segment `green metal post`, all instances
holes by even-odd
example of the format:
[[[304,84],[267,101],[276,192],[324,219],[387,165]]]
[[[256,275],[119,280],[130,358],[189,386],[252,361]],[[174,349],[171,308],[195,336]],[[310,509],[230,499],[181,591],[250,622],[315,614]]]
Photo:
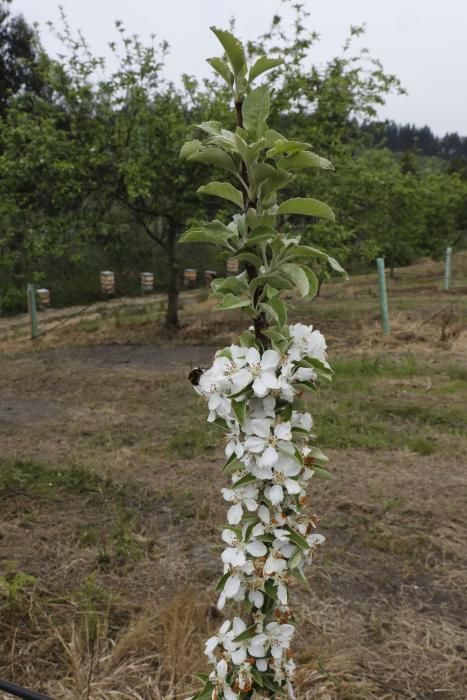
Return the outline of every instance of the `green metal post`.
[[[444,285],[444,291],[449,291],[450,285],[451,271],[452,249],[451,247],[447,247],[446,251],[445,262]]]
[[[380,302],[382,321],[382,325],[384,334],[389,335],[390,333],[390,328],[388,310],[388,305],[385,276],[385,267],[384,258],[379,257],[376,261],[377,263],[378,276],[379,286]]]
[[[36,298],[36,294],[35,285],[28,283],[27,286],[27,290],[28,308],[30,317],[31,329],[31,337],[32,339],[36,338],[39,334],[37,313]]]

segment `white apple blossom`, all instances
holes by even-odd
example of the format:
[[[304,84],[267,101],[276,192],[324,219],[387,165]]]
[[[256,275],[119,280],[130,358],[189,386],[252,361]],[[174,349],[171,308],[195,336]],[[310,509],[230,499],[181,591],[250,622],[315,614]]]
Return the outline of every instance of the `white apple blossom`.
[[[246,553],[256,557],[264,556],[267,552],[266,546],[261,541],[252,540],[245,542],[239,539],[235,532],[229,529],[224,529],[222,533],[222,539],[230,546],[222,551],[222,561],[226,564],[231,564],[235,566],[240,566],[246,563]]]
[[[272,622],[266,625],[264,632],[257,635],[252,639],[249,649],[252,656],[257,657],[264,657],[269,649],[274,659],[281,659],[283,655],[284,650],[289,648],[291,638],[294,632],[294,626],[289,624],[281,624],[276,622]]]
[[[276,371],[280,361],[280,356],[278,352],[274,350],[266,350],[262,357],[257,349],[253,347],[248,349],[246,356],[246,365],[232,376],[232,381],[236,391],[240,391],[252,383],[252,388],[255,396],[261,398],[266,396],[270,391],[278,388],[278,383]]]
[[[271,467],[276,463],[279,458],[279,450],[290,451],[290,442],[292,438],[291,428],[289,420],[274,426],[272,421],[268,419],[252,419],[248,423],[246,428],[250,434],[245,441],[244,446],[246,450],[253,453],[259,457],[259,465],[265,467]]]
[[[237,524],[241,521],[243,514],[243,507],[245,506],[247,510],[251,512],[255,511],[258,507],[257,496],[258,498],[258,489],[256,485],[252,484],[246,484],[246,485],[231,489],[229,488],[222,488],[222,493],[225,500],[233,504],[228,510],[227,517],[229,524]]]
[[[215,689],[220,690],[226,700],[238,700],[239,697],[237,693],[233,692],[231,686],[227,683],[226,678],[228,671],[228,666],[226,661],[223,659],[216,665],[216,669],[210,674],[209,679]]]
[[[296,323],[288,328],[290,338],[286,348],[267,350],[261,354],[258,348],[233,345],[216,354],[212,367],[204,372],[195,390],[208,401],[210,422],[216,420],[225,426],[227,467],[231,468],[234,458],[242,464],[231,475],[231,485],[222,489],[222,495],[229,505],[227,516],[228,526],[222,531],[222,539],[226,545],[221,554],[224,570],[217,607],[222,610],[228,601],[247,604],[254,627],[247,630],[247,623],[238,616],[224,622],[217,633],[206,642],[206,655],[215,668],[209,677],[213,698],[230,700],[250,691],[257,700],[263,697],[255,683],[255,674],[272,670],[275,684],[287,692],[289,698],[294,698],[290,681],[295,665],[284,653],[289,648],[294,629],[290,623],[289,594],[290,566],[300,571],[326,539],[315,531],[318,517],[307,515],[303,509],[308,482],[314,473],[313,464],[325,459],[312,444],[313,417],[298,402],[296,384],[316,381],[319,373],[306,364],[316,360],[326,368],[326,346],[323,336],[311,327]],[[238,486],[239,480],[251,475],[256,480],[246,479]],[[251,656],[255,659],[256,670],[251,667]],[[302,537],[301,545],[294,532]]]
[[[284,487],[289,495],[295,495],[301,492],[300,484],[293,478],[299,474],[302,468],[297,462],[290,458],[284,457],[280,457],[273,468],[272,483],[274,485],[265,487],[265,495],[271,502],[273,506],[277,505],[284,500]]]

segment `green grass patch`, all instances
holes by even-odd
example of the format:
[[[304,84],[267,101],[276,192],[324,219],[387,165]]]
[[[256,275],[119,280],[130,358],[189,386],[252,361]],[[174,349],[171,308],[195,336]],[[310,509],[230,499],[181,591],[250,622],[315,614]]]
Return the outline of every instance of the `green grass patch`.
[[[109,483],[96,475],[82,468],[74,468],[67,470],[55,470],[41,463],[30,460],[10,460],[0,459],[0,488],[6,490],[26,490],[34,493],[47,494],[52,494],[58,490],[70,490],[80,493],[100,492]]]
[[[416,453],[425,456],[435,453],[439,449],[463,449],[458,438],[465,423],[465,412],[462,407],[463,385],[458,376],[463,376],[462,368],[450,365],[420,363],[411,354],[397,359],[385,357],[352,357],[338,358],[332,362],[335,373],[332,383],[321,387],[321,397],[318,401],[312,400],[310,409],[314,417],[320,444],[327,448],[394,449],[407,448]],[[458,392],[451,392],[449,401],[443,402],[441,398],[445,389],[452,386],[453,382],[457,384]],[[428,394],[423,381],[428,375],[432,380],[432,389]],[[449,440],[454,433],[456,440]]]
[[[220,445],[221,434],[220,430],[214,426],[210,425],[204,426],[202,427],[180,427],[168,443],[168,448],[169,452],[183,458],[189,459],[201,456],[206,453],[212,452]]]

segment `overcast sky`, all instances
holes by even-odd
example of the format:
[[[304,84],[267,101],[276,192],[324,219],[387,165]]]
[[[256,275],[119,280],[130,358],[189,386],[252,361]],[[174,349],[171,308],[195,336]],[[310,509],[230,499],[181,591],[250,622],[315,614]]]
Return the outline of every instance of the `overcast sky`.
[[[311,15],[307,25],[322,36],[314,51],[314,61],[320,64],[338,53],[350,25],[366,23],[367,31],[362,43],[369,48],[372,56],[381,59],[386,70],[397,75],[409,92],[409,96],[390,96],[380,115],[402,123],[428,124],[438,135],[452,130],[467,136],[467,0],[309,0],[303,0]],[[13,0],[12,9],[31,22],[38,21],[45,48],[53,54],[59,47],[48,31],[46,20],[57,20],[59,3],[63,6],[73,28],[81,28],[97,55],[108,55],[107,43],[115,38],[114,21],[121,18],[129,31],[144,38],[153,33],[170,44],[166,75],[175,81],[184,71],[202,78],[210,73],[204,58],[220,53],[215,39],[209,31],[210,24],[225,27],[233,14],[237,21],[237,33],[243,38],[255,38],[268,28],[271,16],[281,9],[281,0],[117,0],[26,0]]]

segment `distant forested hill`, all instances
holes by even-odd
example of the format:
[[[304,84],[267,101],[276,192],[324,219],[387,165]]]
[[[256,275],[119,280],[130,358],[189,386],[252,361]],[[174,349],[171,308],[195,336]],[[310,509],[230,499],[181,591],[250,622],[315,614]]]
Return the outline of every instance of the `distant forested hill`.
[[[435,135],[428,126],[420,127],[411,124],[399,125],[392,121],[367,123],[362,126],[363,131],[368,135],[372,146],[383,146],[394,152],[412,151],[419,155],[428,156],[435,156],[449,161],[461,158],[467,158],[467,137],[461,136],[457,133],[447,133],[441,137]]]

